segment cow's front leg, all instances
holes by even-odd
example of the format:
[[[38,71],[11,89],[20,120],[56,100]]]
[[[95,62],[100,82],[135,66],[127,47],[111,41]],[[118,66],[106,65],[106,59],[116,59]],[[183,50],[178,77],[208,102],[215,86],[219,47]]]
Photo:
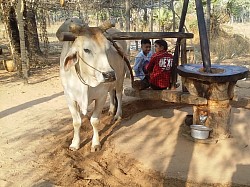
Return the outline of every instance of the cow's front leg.
[[[101,147],[100,143],[98,130],[97,127],[100,121],[99,118],[101,113],[106,100],[106,97],[103,96],[103,98],[98,98],[95,102],[95,107],[93,113],[91,117],[90,122],[93,128],[93,135],[91,148],[91,152],[99,151]]]
[[[69,104],[69,109],[71,113],[73,119],[73,123],[74,133],[72,142],[69,148],[70,149],[74,151],[79,149],[80,145],[80,130],[81,124],[80,109],[78,105],[75,101],[71,101],[73,102],[68,102]]]

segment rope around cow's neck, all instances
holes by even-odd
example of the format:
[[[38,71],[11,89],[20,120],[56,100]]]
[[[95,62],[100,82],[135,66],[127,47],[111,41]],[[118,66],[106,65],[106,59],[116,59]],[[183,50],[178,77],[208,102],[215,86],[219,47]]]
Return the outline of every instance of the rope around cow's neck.
[[[113,39],[109,38],[108,40],[111,42],[117,51],[118,53],[123,59],[125,61],[130,73],[131,79],[131,84],[133,88],[134,82],[134,78],[132,68],[131,68],[129,60],[127,58],[120,48],[115,42]],[[75,66],[75,69],[77,74],[79,78],[82,83],[89,86],[86,82],[82,77],[80,73],[79,61],[78,61]],[[99,72],[102,73],[102,72],[89,64],[77,53],[78,56],[85,64]]]
[[[85,85],[89,86],[86,82],[86,80],[85,82],[80,73],[79,60],[75,65],[75,69],[78,77],[81,82]]]
[[[75,68],[77,75],[81,82],[85,85],[90,86],[88,83],[87,85],[87,83],[83,78],[81,75],[80,70],[79,61],[79,59],[75,65]],[[82,62],[86,64],[88,66],[101,73],[102,73],[102,72],[89,64],[78,54],[80,53],[77,53],[78,58],[82,60]]]

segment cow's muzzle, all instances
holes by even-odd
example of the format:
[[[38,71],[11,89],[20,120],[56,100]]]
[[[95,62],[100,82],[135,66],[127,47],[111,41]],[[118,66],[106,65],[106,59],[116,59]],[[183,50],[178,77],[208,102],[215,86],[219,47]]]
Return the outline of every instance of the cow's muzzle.
[[[104,82],[112,82],[116,80],[115,72],[114,71],[110,71],[108,72],[102,72],[102,74],[104,78]]]

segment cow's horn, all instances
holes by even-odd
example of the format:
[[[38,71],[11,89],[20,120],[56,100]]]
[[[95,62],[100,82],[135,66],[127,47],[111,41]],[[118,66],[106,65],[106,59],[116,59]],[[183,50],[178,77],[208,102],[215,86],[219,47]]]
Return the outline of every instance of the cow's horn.
[[[114,27],[115,25],[115,20],[113,19],[114,20],[109,20],[104,22],[101,26],[98,27],[104,32],[110,28]]]

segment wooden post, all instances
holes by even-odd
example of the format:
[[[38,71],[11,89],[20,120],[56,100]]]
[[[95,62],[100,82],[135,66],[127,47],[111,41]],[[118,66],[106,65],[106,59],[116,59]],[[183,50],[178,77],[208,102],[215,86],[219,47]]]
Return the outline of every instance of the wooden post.
[[[204,69],[205,67],[206,72],[211,73],[211,65],[210,52],[209,47],[208,38],[205,21],[204,16],[204,14],[202,2],[201,0],[195,0],[196,4],[196,8],[198,23],[199,33],[201,50],[203,65]]]
[[[206,10],[206,26],[208,39],[208,43],[210,43],[210,27],[211,13],[211,0],[207,0],[207,1],[206,5],[207,3]]]
[[[187,51],[186,44],[186,40],[184,37],[181,41],[181,64],[184,65],[182,64],[187,64]],[[183,83],[182,84],[182,91],[184,92],[188,92],[187,88],[185,87]]]
[[[172,77],[172,88],[175,88],[175,85],[177,81],[177,67],[179,63],[179,57],[180,43],[181,39],[179,37],[176,42],[176,44],[173,60],[173,65],[171,79]],[[179,32],[182,32],[184,25],[185,20],[188,6],[189,0],[184,0],[183,5],[181,17],[179,27]]]

